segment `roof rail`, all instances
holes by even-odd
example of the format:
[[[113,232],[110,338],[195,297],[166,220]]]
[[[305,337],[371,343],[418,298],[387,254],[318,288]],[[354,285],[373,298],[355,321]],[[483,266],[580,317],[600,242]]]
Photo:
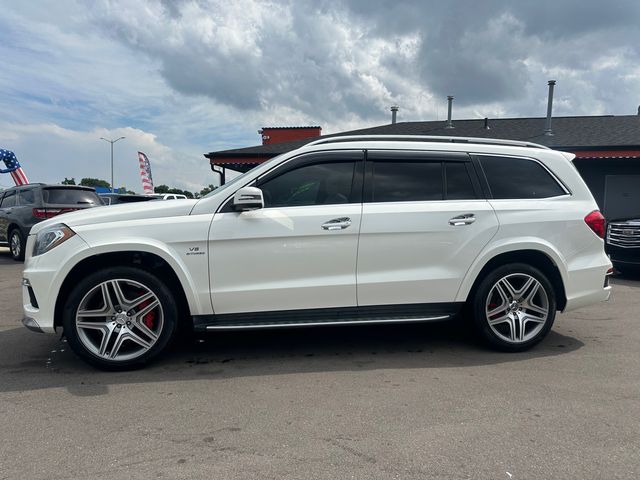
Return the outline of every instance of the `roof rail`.
[[[521,141],[471,137],[443,136],[407,135],[346,135],[344,136],[334,136],[313,141],[304,145],[305,147],[310,146],[331,143],[354,141],[403,141],[457,143],[471,143],[493,145],[515,146],[544,149],[550,148],[536,143]]]

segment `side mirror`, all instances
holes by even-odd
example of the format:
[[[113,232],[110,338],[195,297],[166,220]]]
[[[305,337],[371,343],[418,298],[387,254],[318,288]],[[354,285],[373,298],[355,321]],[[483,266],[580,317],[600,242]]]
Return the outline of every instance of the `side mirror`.
[[[259,209],[264,207],[263,193],[259,188],[253,187],[244,187],[236,191],[233,198],[233,207],[235,211],[243,211]]]

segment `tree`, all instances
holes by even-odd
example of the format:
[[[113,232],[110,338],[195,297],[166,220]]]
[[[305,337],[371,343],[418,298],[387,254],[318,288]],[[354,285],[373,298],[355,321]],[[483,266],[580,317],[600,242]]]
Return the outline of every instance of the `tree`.
[[[109,183],[107,181],[95,178],[82,178],[79,184],[83,186],[98,187],[110,188],[111,187]]]
[[[192,192],[176,188],[173,188],[163,184],[155,187],[154,192],[158,194],[164,194],[168,193],[185,195],[188,198],[194,198],[194,194]]]
[[[68,179],[66,176],[65,178],[61,183],[61,184],[66,185],[76,185],[75,178],[75,177],[70,178],[72,179]]]
[[[214,184],[211,184],[201,190],[199,194],[200,196],[204,196],[206,195],[217,188],[219,187],[212,185]]]

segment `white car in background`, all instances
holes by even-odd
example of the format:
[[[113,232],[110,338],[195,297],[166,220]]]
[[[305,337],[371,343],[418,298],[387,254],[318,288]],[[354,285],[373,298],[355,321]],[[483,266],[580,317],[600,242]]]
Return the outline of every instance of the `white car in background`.
[[[100,368],[119,369],[142,365],[162,352],[180,327],[211,331],[313,326],[447,321],[463,311],[481,337],[496,349],[521,352],[542,340],[551,328],[557,311],[567,311],[609,298],[608,276],[613,269],[604,249],[605,221],[587,187],[570,161],[574,156],[531,143],[468,138],[363,136],[323,138],[267,162],[197,200],[122,205],[68,214],[37,224],[29,234],[23,282],[25,325],[32,330],[50,333],[62,330],[73,350],[86,361]]]
[[[150,194],[146,196],[154,197],[158,199],[165,200],[186,199],[188,198],[184,195],[182,194],[178,194],[167,193],[163,194]]]

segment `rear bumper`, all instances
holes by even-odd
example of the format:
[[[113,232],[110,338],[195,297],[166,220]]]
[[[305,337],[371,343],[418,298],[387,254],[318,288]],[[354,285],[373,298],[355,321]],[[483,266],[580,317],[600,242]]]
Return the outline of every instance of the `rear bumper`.
[[[611,287],[608,281],[608,277],[611,273],[612,269],[611,263],[603,253],[603,261],[601,265],[572,270],[568,272],[569,279],[565,286],[568,287],[566,292],[567,296],[567,302],[564,311],[569,311],[586,306],[608,300],[611,294]]]

